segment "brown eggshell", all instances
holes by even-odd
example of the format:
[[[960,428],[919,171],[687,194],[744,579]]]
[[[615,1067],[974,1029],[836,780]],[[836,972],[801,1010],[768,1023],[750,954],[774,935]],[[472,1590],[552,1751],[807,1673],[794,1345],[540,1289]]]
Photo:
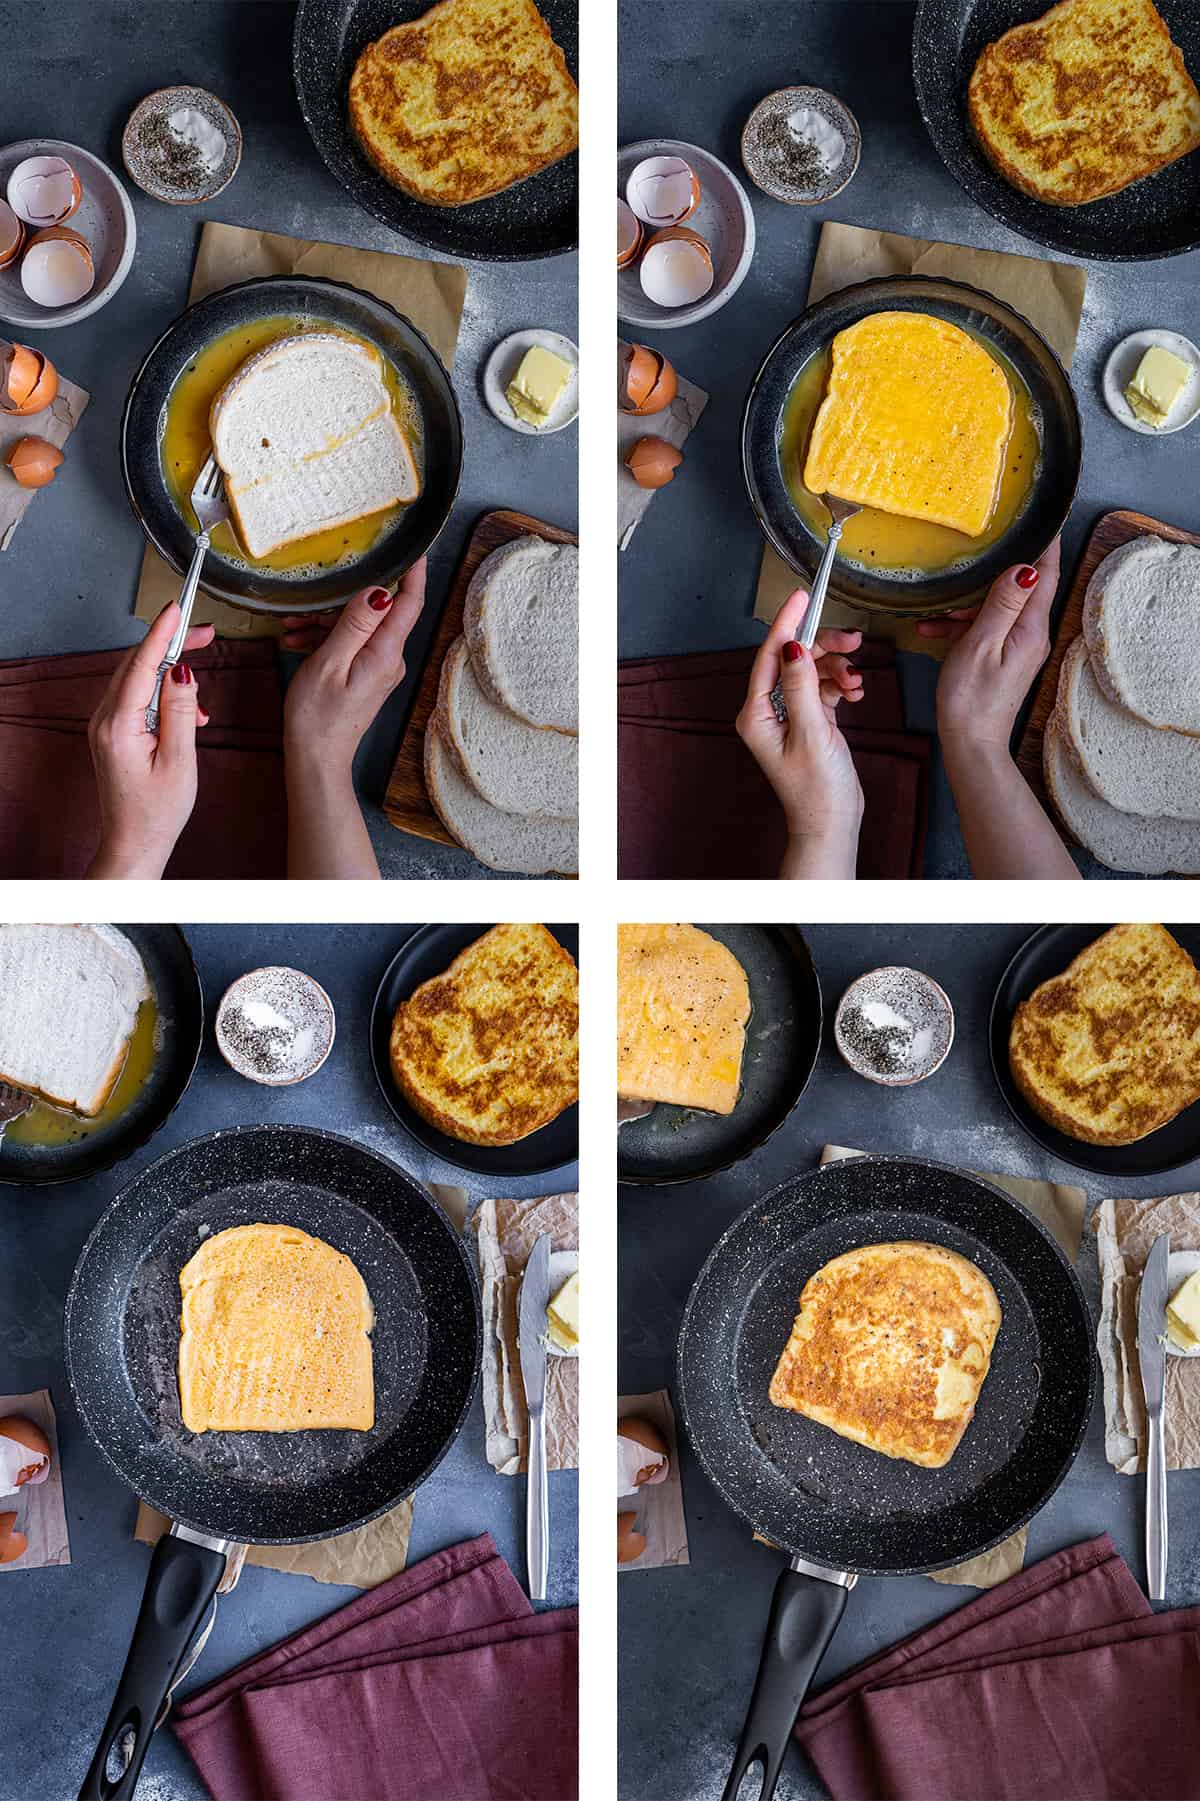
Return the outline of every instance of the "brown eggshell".
[[[677,379],[673,367],[661,353],[640,345],[632,345],[624,373],[623,391],[620,397],[621,411],[636,416],[646,416],[660,412],[670,406],[677,393]]]
[[[633,1511],[617,1513],[617,1564],[629,1563],[637,1559],[646,1550],[646,1540],[644,1535],[634,1529],[637,1515]],[[0,1516],[0,1521],[6,1517],[15,1518],[15,1516]]]
[[[656,1473],[662,1462],[669,1459],[668,1446],[661,1432],[653,1422],[641,1416],[624,1416],[618,1422],[618,1436],[634,1441],[644,1447],[651,1455],[647,1463],[639,1469],[634,1479],[636,1487],[641,1487]]]
[[[646,247],[648,249],[657,244],[675,240],[688,242],[697,248],[712,271],[712,259],[710,247],[704,238],[693,229],[684,225],[676,225],[661,229],[652,235]]]
[[[21,487],[36,489],[48,486],[53,480],[64,459],[62,451],[40,437],[28,436],[18,440],[10,449],[5,459],[13,477]]]
[[[640,487],[653,490],[665,486],[673,479],[675,471],[683,461],[682,452],[659,437],[648,436],[638,440],[625,459],[627,468]]]
[[[15,1512],[0,1512],[0,1564],[13,1562],[23,1555],[28,1547],[25,1535],[13,1530],[17,1516]]]
[[[25,345],[10,344],[0,352],[0,411],[13,415],[29,415],[44,410],[52,404],[58,392],[58,378],[54,367],[41,353]]]
[[[25,240],[26,230],[24,224],[6,201],[0,200],[0,270],[10,267],[19,257]]]
[[[51,1454],[50,1444],[44,1432],[37,1423],[23,1416],[5,1416],[0,1419],[0,1436],[14,1441],[29,1450],[33,1455],[30,1462],[20,1470],[16,1478],[16,1485],[20,1487],[48,1469],[44,1459],[48,1460]]]
[[[645,236],[645,227],[625,201],[618,196],[617,270],[621,271],[633,265],[639,255]]]

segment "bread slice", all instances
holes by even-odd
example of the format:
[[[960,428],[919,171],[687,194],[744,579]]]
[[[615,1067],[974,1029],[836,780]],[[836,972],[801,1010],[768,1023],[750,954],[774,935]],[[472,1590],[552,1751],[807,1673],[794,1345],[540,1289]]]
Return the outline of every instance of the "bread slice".
[[[483,864],[503,872],[531,875],[575,875],[578,871],[578,828],[575,819],[545,819],[501,811],[482,798],[464,775],[456,757],[445,743],[435,716],[426,727],[424,747],[424,771],[427,793],[436,813],[451,836]]]
[[[1068,648],[1061,668],[1055,707],[1065,742],[1097,795],[1123,812],[1154,817],[1200,821],[1200,738],[1173,731],[1157,730],[1112,701],[1095,678],[1085,640],[1079,636]]]
[[[395,26],[361,53],[351,77],[348,99],[350,130],[366,158],[390,184],[428,205],[461,206],[503,191],[565,157],[579,145],[578,90],[558,46],[532,0],[442,0],[418,19]]]
[[[530,724],[576,735],[578,731],[578,551],[575,546],[553,544],[534,536],[525,536],[492,552],[482,561],[469,583],[464,605],[464,632],[477,680],[491,699]]]
[[[5,998],[0,1013],[0,1078],[57,1106],[91,1118],[100,1113],[120,1078],[141,1004],[152,997],[148,974],[132,942],[108,925],[27,925],[0,925],[0,992]]]
[[[1200,875],[1200,823],[1140,815],[1118,811],[1092,788],[1067,746],[1057,718],[1052,716],[1043,738],[1043,769],[1048,792],[1067,830],[1102,864],[1121,873],[1149,875]]]
[[[1009,183],[1046,204],[1075,207],[1118,192],[1200,147],[1200,93],[1152,0],[1060,0],[1041,19],[1014,27],[982,51],[967,87],[969,117],[982,152]]]
[[[420,985],[395,1011],[389,1043],[390,1065],[398,1087],[421,1117],[457,1141],[498,1147],[519,1142],[550,1122],[578,1098],[578,971],[571,955],[542,924],[503,924],[492,927],[466,948],[443,973]]]
[[[225,476],[225,489],[240,542],[249,556],[259,559],[292,542],[416,499],[422,487],[413,452],[394,414],[379,350],[333,333],[314,332],[283,338],[247,359],[214,398],[209,416],[213,453]]]
[[[578,740],[570,736],[533,727],[490,698],[477,679],[464,637],[453,642],[442,665],[436,712],[440,730],[457,757],[465,775],[484,799],[503,811],[536,817],[563,819],[578,815]]]
[[[1015,1011],[1009,1042],[1010,1069],[1019,1089],[1036,1113],[1079,1142],[1107,1145],[1129,1145],[1161,1127],[1200,1097],[1200,972],[1178,942],[1160,924],[1123,924],[1104,932],[1059,975],[1041,984]]]
[[[1083,631],[1097,680],[1111,699],[1153,726],[1200,735],[1200,548],[1175,544],[1146,535],[1118,548],[1100,563],[1090,579],[1084,598]]]

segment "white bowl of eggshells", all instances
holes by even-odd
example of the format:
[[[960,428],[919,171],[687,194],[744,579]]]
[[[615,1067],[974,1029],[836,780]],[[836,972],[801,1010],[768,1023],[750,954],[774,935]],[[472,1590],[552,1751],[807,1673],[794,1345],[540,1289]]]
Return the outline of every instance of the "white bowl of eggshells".
[[[0,148],[0,319],[21,329],[46,330],[73,324],[96,313],[120,288],[132,265],[136,244],[136,226],[132,207],[122,183],[105,163],[84,148],[57,140],[25,140]]]

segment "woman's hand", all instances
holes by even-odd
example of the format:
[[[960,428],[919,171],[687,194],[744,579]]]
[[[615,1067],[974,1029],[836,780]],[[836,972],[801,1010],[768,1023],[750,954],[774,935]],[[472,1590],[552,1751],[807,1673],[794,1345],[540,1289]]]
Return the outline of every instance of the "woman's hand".
[[[285,619],[284,648],[310,654],[289,683],[284,710],[284,743],[288,798],[288,865],[290,877],[378,879],[379,870],[353,787],[352,762],[363,735],[405,674],[404,648],[424,602],[426,565],[424,557],[406,573],[394,597],[384,588],[369,589],[355,596],[338,615]]]
[[[746,700],[736,722],[738,733],[767,777],[784,810],[790,843],[780,875],[790,878],[854,878],[864,798],[848,747],[836,724],[837,703],[862,699],[862,679],[848,659],[861,643],[860,631],[821,630],[811,653],[794,642],[809,600],[803,589],[793,592],[775,619],[753,665]],[[770,697],[777,682],[781,682],[788,713],[786,723],[778,721]]]
[[[166,673],[160,697],[160,729],[157,737],[147,732],[145,718],[159,666],[179,621],[179,607],[174,601],[157,618],[140,645],[128,652],[116,669],[104,697],[89,724],[89,743],[98,786],[102,827],[100,848],[87,873],[90,879],[160,879],[175,844],[192,811],[197,791],[196,730],[207,722],[192,671],[184,659]],[[183,656],[212,642],[214,627],[206,625],[189,629]]]

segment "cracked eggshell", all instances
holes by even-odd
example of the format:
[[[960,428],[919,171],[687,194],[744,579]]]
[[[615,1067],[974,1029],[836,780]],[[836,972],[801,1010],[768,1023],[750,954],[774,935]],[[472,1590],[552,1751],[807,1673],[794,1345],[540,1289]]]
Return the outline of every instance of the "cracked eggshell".
[[[714,281],[714,267],[709,246],[699,234],[685,226],[674,226],[657,232],[651,239],[642,258],[639,273],[643,293],[655,304],[669,309],[697,303],[710,292]]]
[[[635,344],[629,348],[620,374],[619,389],[619,410],[631,415],[645,416],[661,412],[671,405],[677,393],[677,379],[674,369],[662,354],[645,346]]]
[[[64,460],[63,452],[43,438],[27,436],[16,441],[7,452],[5,459],[15,481],[23,488],[37,489],[50,485]]]
[[[54,367],[43,354],[27,346],[0,341],[0,412],[12,415],[30,415],[44,410],[52,404],[58,392],[58,378]]]
[[[77,173],[65,159],[55,154],[29,157],[16,165],[10,176],[6,191],[8,204],[24,224],[35,230],[61,225],[77,211],[82,199],[82,187]]]
[[[95,267],[90,247],[80,234],[69,227],[57,226],[37,232],[30,240],[20,265],[21,282],[25,293],[34,304],[49,309],[76,304],[90,293],[95,283]]]
[[[643,243],[645,234],[643,225],[626,202],[617,196],[617,271],[628,268],[635,262]]]
[[[676,470],[683,461],[682,453],[674,446],[657,436],[647,436],[636,442],[625,459],[627,468],[640,487],[653,490],[663,487],[672,481]]]
[[[626,198],[633,213],[643,224],[655,227],[678,225],[691,216],[699,204],[701,190],[698,178],[689,164],[681,157],[669,155],[647,157],[632,170],[626,185]]]
[[[5,200],[0,200],[0,270],[10,267],[18,258],[25,240],[25,225]]]
[[[37,1485],[45,1481],[49,1475],[51,1454],[48,1438],[40,1426],[25,1416],[15,1415],[0,1418],[0,1495],[12,1494],[25,1485]]]
[[[15,1511],[0,1512],[0,1564],[14,1562],[26,1552],[27,1540],[25,1535],[14,1530],[17,1515]]]

